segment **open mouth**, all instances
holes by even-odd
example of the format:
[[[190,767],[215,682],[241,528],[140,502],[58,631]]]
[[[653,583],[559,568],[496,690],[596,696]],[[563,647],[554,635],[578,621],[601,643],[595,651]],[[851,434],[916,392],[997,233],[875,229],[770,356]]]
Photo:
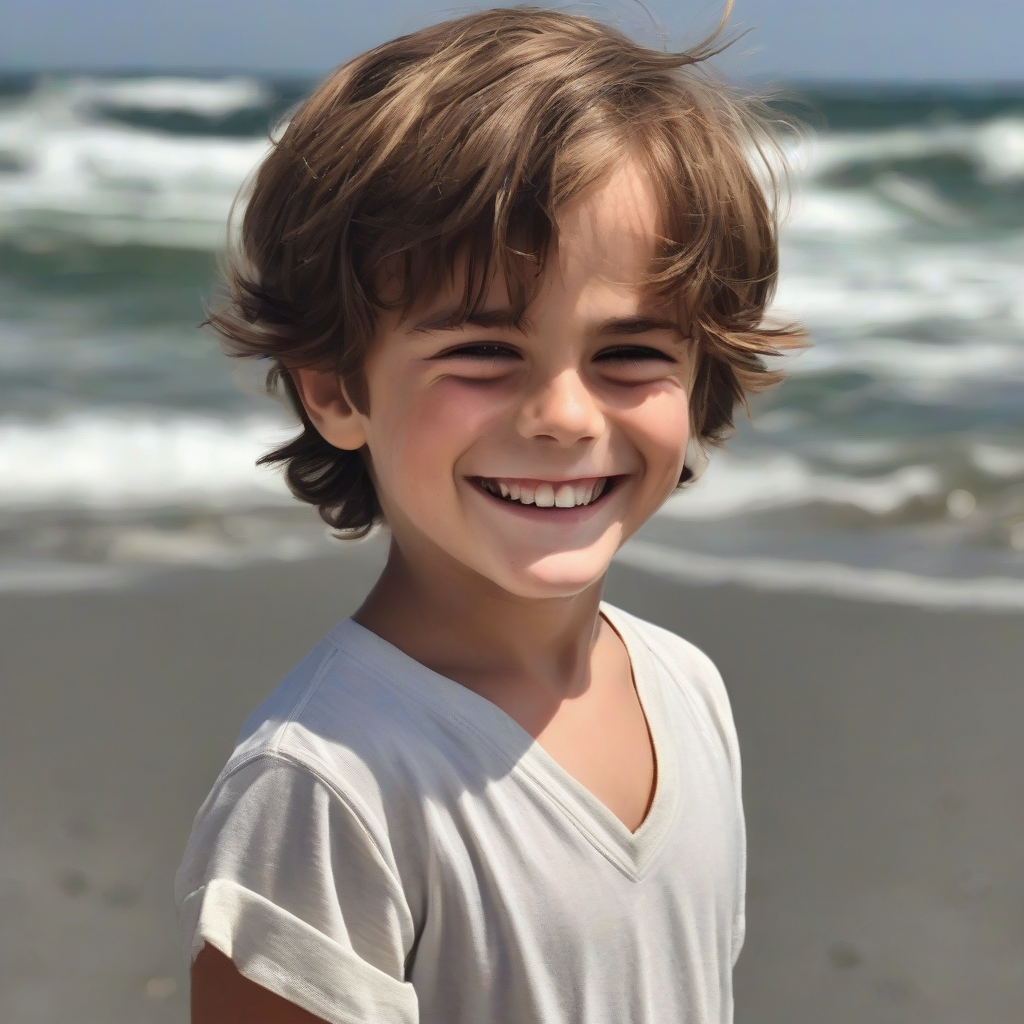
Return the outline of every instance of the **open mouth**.
[[[613,489],[618,477],[603,477],[561,482],[552,482],[504,478],[474,477],[473,482],[489,494],[507,503],[544,508],[555,508],[566,509],[591,505],[603,498]]]

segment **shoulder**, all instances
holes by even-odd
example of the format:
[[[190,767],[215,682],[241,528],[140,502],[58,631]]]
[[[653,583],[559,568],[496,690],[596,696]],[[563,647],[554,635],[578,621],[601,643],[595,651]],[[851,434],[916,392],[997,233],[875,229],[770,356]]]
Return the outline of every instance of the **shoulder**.
[[[316,777],[337,793],[384,843],[390,842],[390,824],[413,812],[419,796],[445,782],[455,771],[466,744],[465,726],[453,711],[450,699],[431,672],[348,619],[330,632],[257,708],[245,723],[222,777],[257,761],[267,765],[290,764]]]
[[[235,877],[241,863],[255,857],[271,875],[273,866],[287,862],[292,875],[303,872],[311,851],[322,849],[345,850],[345,864],[369,866],[394,879],[398,874],[392,832],[396,800],[408,802],[408,787],[396,783],[395,774],[402,771],[395,751],[409,750],[413,716],[378,677],[340,642],[337,627],[288,673],[244,723],[234,749],[197,814],[178,879],[182,893],[200,889],[207,875]],[[264,878],[258,886],[274,888],[278,882]]]
[[[391,736],[405,742],[416,729],[420,703],[415,698],[415,685],[383,660],[373,646],[376,638],[347,619],[332,630],[281,682],[253,712],[242,728],[230,763],[239,762],[267,752],[300,762],[326,761],[326,767],[337,769],[336,757],[343,748],[375,750]],[[368,732],[376,738],[374,745],[366,742]]]
[[[182,868],[232,875],[254,850],[275,851],[266,858],[266,873],[286,861],[293,866],[302,861],[301,846],[316,848],[326,845],[345,848],[349,861],[356,850],[393,873],[391,852],[365,807],[326,775],[298,759],[262,750],[243,760],[231,760],[219,776],[195,818]]]
[[[727,749],[731,760],[738,762],[738,748],[728,692],[721,675],[711,658],[693,643],[668,630],[608,604],[602,606],[613,625],[627,633],[626,643],[639,645],[656,667],[659,675],[668,685],[670,691],[680,696],[715,734]]]

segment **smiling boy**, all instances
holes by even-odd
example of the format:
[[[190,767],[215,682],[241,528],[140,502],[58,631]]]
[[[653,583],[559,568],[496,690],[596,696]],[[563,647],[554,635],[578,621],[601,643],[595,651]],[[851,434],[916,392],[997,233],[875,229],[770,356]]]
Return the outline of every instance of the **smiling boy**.
[[[773,380],[760,357],[797,343],[799,332],[763,326],[777,261],[772,203],[750,161],[766,138],[744,106],[695,69],[709,48],[680,55],[651,51],[586,18],[525,7],[483,12],[395,40],[346,64],[302,106],[258,174],[248,204],[230,306],[211,318],[236,354],[270,356],[302,421],[302,434],[268,458],[286,465],[290,486],[336,528],[358,535],[381,522],[391,535],[387,566],[363,606],[324,640],[253,714],[195,823],[176,892],[193,980],[195,1022],[445,1022],[449,1024],[656,1024],[732,1020],[731,971],[743,939],[744,840],[738,751],[726,694],[712,663],[689,643],[602,602],[603,579],[617,550],[700,465],[702,449],[729,430],[736,401]]]

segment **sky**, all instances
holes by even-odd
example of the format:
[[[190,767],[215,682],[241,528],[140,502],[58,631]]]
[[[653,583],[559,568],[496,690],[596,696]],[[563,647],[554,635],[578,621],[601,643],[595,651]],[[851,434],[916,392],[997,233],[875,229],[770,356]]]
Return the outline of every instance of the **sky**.
[[[133,0],[0,0],[0,69],[77,68],[237,69],[307,74],[320,73],[375,43],[474,7],[457,5],[446,0]],[[724,65],[734,75],[788,79],[952,81],[1024,81],[1024,0],[735,0],[732,28],[751,30],[732,50]],[[667,30],[671,41],[682,45],[699,37],[716,21],[723,3],[701,0],[646,0],[646,6]],[[657,39],[640,4],[631,0],[607,0],[599,4],[577,4],[571,7],[616,22],[651,43]]]

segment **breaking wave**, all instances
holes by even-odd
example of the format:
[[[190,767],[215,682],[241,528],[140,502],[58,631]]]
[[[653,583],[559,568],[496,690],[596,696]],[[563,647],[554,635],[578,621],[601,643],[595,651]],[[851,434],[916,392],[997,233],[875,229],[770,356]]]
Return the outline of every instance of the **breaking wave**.
[[[960,117],[967,102],[936,95],[934,116],[903,117],[904,96],[874,99],[875,120],[793,138],[787,150],[796,194],[783,233],[777,315],[807,323],[815,347],[784,362],[788,383],[753,403],[753,414],[697,486],[670,499],[656,518],[657,553],[631,543],[621,557],[680,577],[946,605],[1019,606],[1009,579],[1024,571],[1024,97],[994,101]],[[0,587],[108,585],[134,560],[173,564],[233,564],[250,557],[293,557],[322,548],[283,517],[291,501],[278,473],[254,467],[257,457],[292,429],[281,415],[238,392],[212,346],[192,331],[233,200],[267,151],[270,128],[311,85],[247,77],[36,77],[34,85],[0,104],[0,461]],[[36,518],[64,537],[53,549],[82,564],[36,566],[12,554]],[[876,566],[879,539],[918,529],[915,551],[883,571]],[[147,517],[155,509],[207,509],[211,517],[154,526]],[[946,552],[956,549],[958,570],[940,578]],[[51,541],[32,534],[40,552]]]
[[[283,504],[291,500],[279,473],[254,465],[259,456],[294,432],[286,423],[262,418],[225,419],[185,414],[157,416],[149,414],[84,411],[44,423],[0,421],[0,509],[67,507],[106,509],[173,506],[177,505],[225,507]]]
[[[199,79],[157,77],[132,79],[41,78],[32,92],[0,107],[0,235],[40,246],[56,237],[77,237],[101,245],[138,244],[214,250],[224,242],[224,221],[236,191],[267,151],[266,128],[302,91],[294,86],[284,92],[254,78]],[[948,226],[969,225],[978,211],[942,195],[935,178],[952,157],[985,189],[1003,194],[1024,182],[1024,116],[997,116],[982,122],[895,128],[806,137],[790,146],[788,157],[801,192],[788,230],[794,237],[844,234],[854,237],[898,232],[918,220]],[[244,115],[249,137],[234,134],[231,119]],[[861,187],[836,189],[837,182]]]

